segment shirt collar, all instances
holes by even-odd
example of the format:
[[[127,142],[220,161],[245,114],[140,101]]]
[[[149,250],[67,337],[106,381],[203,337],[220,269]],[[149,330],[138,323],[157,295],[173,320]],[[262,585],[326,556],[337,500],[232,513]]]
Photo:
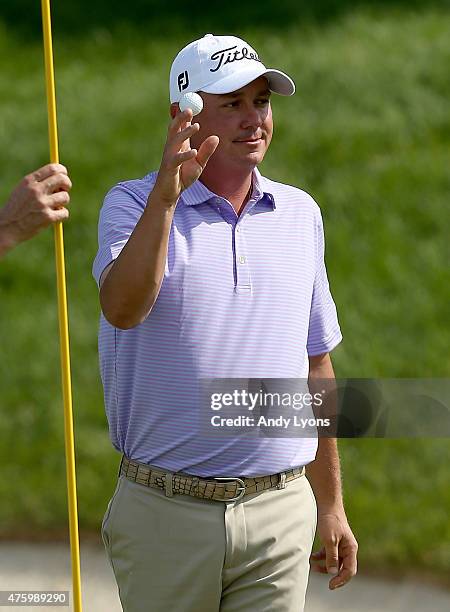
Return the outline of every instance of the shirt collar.
[[[219,196],[210,190],[199,180],[197,180],[182,193],[182,200],[186,205],[191,206],[207,202],[213,199],[217,199]],[[264,199],[265,202],[270,204],[273,209],[276,209],[275,200],[273,194],[263,190],[263,185],[264,179],[257,168],[254,168],[252,175],[252,180],[253,190],[250,199],[254,200],[256,203]]]

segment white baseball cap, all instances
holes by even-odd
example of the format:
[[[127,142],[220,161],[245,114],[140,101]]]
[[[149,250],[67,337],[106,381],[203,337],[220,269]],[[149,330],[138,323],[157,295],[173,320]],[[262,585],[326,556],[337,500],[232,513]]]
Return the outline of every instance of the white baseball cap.
[[[184,93],[201,91],[213,94],[223,94],[235,91],[261,76],[265,76],[268,81],[270,90],[281,95],[289,96],[295,94],[295,84],[289,76],[279,70],[266,68],[253,48],[243,40],[234,36],[216,36],[212,34],[206,34],[203,38],[193,41],[181,50],[173,61],[170,72],[170,103],[178,102]]]

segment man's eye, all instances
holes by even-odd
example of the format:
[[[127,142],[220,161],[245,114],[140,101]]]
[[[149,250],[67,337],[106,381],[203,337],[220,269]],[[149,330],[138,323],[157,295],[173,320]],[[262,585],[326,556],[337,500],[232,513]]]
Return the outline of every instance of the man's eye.
[[[239,106],[240,102],[239,100],[235,100],[225,104],[224,107],[229,108],[236,108]],[[266,98],[262,98],[264,99],[258,99],[255,101],[256,105],[260,106],[264,106],[268,104],[270,99]]]

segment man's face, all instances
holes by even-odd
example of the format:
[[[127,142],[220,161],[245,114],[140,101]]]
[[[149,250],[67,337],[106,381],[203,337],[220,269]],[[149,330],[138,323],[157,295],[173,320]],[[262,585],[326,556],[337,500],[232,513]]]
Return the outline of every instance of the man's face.
[[[194,117],[192,121],[200,123],[200,130],[191,139],[191,148],[198,148],[205,138],[211,135],[217,135],[221,141],[211,159],[218,168],[247,167],[251,170],[262,161],[271,141],[273,132],[273,125],[270,101],[270,91],[265,77],[260,77],[244,87],[229,94],[208,94],[200,91],[204,104],[202,112]]]

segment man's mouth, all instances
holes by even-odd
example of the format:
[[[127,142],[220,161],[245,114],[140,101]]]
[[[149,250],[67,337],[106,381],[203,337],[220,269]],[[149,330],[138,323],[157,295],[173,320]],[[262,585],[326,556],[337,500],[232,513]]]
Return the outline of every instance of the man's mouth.
[[[256,138],[252,137],[252,138],[241,139],[237,139],[233,142],[242,143],[259,143],[262,139],[262,137]]]

